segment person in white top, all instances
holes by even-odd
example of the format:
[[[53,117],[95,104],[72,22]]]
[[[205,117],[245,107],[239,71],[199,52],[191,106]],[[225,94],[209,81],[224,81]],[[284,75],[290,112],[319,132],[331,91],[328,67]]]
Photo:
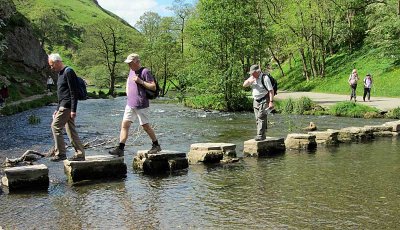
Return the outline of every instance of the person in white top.
[[[268,75],[262,73],[260,67],[257,65],[251,65],[249,73],[250,77],[245,80],[242,87],[247,87],[251,86],[252,88],[253,104],[254,112],[256,120],[257,128],[257,135],[254,139],[258,141],[264,140],[266,138],[265,134],[267,127],[267,114],[268,114],[267,110],[273,109],[274,105],[274,90]],[[262,80],[264,80],[264,84],[263,86]]]
[[[51,92],[51,88],[53,84],[54,86],[54,82],[51,76],[48,76],[47,83],[47,88],[48,92]]]
[[[364,83],[364,91],[363,100],[364,102],[367,95],[368,101],[370,101],[370,93],[373,81],[372,80],[371,74],[367,74],[363,81]]]

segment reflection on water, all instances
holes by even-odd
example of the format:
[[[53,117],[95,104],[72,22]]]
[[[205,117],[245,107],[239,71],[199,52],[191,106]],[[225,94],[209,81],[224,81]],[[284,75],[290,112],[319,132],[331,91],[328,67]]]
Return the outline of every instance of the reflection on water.
[[[337,148],[319,149],[312,154],[287,151],[285,155],[260,159],[246,158],[237,164],[218,166],[191,165],[188,170],[173,175],[156,177],[143,175],[132,170],[132,157],[137,150],[149,148],[151,144],[146,136],[133,134],[128,143],[125,161],[129,167],[126,179],[114,181],[91,182],[73,186],[67,183],[61,163],[49,162],[45,159],[39,161],[49,166],[50,186],[48,192],[13,194],[0,193],[0,227],[8,229],[94,229],[188,229],[293,229],[347,228],[356,229],[395,229],[399,223],[400,192],[399,183],[400,160],[398,139],[386,138],[367,143],[344,144]],[[228,142],[237,144],[238,153],[242,151],[244,141],[253,137],[256,130],[252,113],[209,113],[172,104],[154,104],[151,109],[157,133],[164,149],[189,151],[190,144],[198,142]],[[51,114],[55,107],[45,107],[9,117],[0,117],[0,162],[6,157],[19,157],[27,148],[45,152],[52,144],[50,128]],[[80,102],[77,121],[78,129],[84,141],[117,137],[125,103],[124,97],[111,100],[91,100]],[[315,122],[320,130],[370,124],[381,124],[386,120],[369,120],[331,117],[295,116],[274,115],[270,118],[269,135],[284,137],[290,132],[299,132],[311,121]],[[28,118],[31,113],[41,118],[41,123],[37,125],[28,125]],[[88,150],[88,155],[105,154],[108,150],[103,147]]]

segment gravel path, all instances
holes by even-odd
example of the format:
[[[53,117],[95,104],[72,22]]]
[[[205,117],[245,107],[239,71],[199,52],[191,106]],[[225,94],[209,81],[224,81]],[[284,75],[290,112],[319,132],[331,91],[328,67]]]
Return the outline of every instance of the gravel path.
[[[274,97],[277,99],[284,99],[291,98],[296,99],[304,96],[308,97],[318,104],[324,107],[328,107],[338,102],[345,101],[350,99],[350,95],[343,95],[323,93],[309,92],[296,92],[278,91],[278,94]],[[371,96],[371,101],[363,102],[361,94],[357,98],[357,103],[365,104],[366,105],[377,108],[383,111],[387,111],[395,108],[400,107],[400,98],[377,97]]]

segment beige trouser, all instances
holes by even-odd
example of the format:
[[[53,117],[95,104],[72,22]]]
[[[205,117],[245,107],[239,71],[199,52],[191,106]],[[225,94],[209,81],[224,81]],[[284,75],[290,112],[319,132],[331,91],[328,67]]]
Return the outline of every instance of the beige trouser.
[[[71,109],[60,107],[57,113],[52,122],[51,127],[55,143],[55,155],[66,155],[66,149],[63,134],[63,128],[65,127],[68,136],[71,143],[75,150],[75,155],[80,156],[84,156],[85,152],[82,144],[77,133],[75,124],[74,119],[70,117]]]

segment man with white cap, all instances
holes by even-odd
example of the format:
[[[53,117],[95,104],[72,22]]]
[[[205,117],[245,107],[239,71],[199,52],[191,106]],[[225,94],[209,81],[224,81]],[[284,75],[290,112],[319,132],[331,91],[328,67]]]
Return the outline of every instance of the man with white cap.
[[[249,73],[250,77],[245,80],[242,87],[247,87],[251,86],[252,88],[253,104],[254,112],[256,120],[257,128],[257,135],[254,139],[258,141],[264,140],[266,138],[265,134],[267,127],[267,110],[268,108],[272,109],[274,106],[273,102],[274,94],[274,90],[270,80],[267,75],[262,73],[260,67],[257,65],[251,65]],[[264,80],[264,83],[261,81]]]
[[[137,118],[140,124],[151,139],[152,141],[152,147],[148,153],[152,154],[161,151],[160,145],[152,128],[149,123],[148,112],[149,114],[149,100],[146,96],[146,90],[144,89],[156,90],[155,80],[150,71],[150,70],[141,66],[140,59],[138,54],[133,53],[128,56],[124,62],[129,65],[130,69],[126,85],[127,102],[121,126],[119,147],[118,145],[114,150],[108,152],[112,155],[123,156],[125,144],[128,138],[129,130],[131,123]]]

